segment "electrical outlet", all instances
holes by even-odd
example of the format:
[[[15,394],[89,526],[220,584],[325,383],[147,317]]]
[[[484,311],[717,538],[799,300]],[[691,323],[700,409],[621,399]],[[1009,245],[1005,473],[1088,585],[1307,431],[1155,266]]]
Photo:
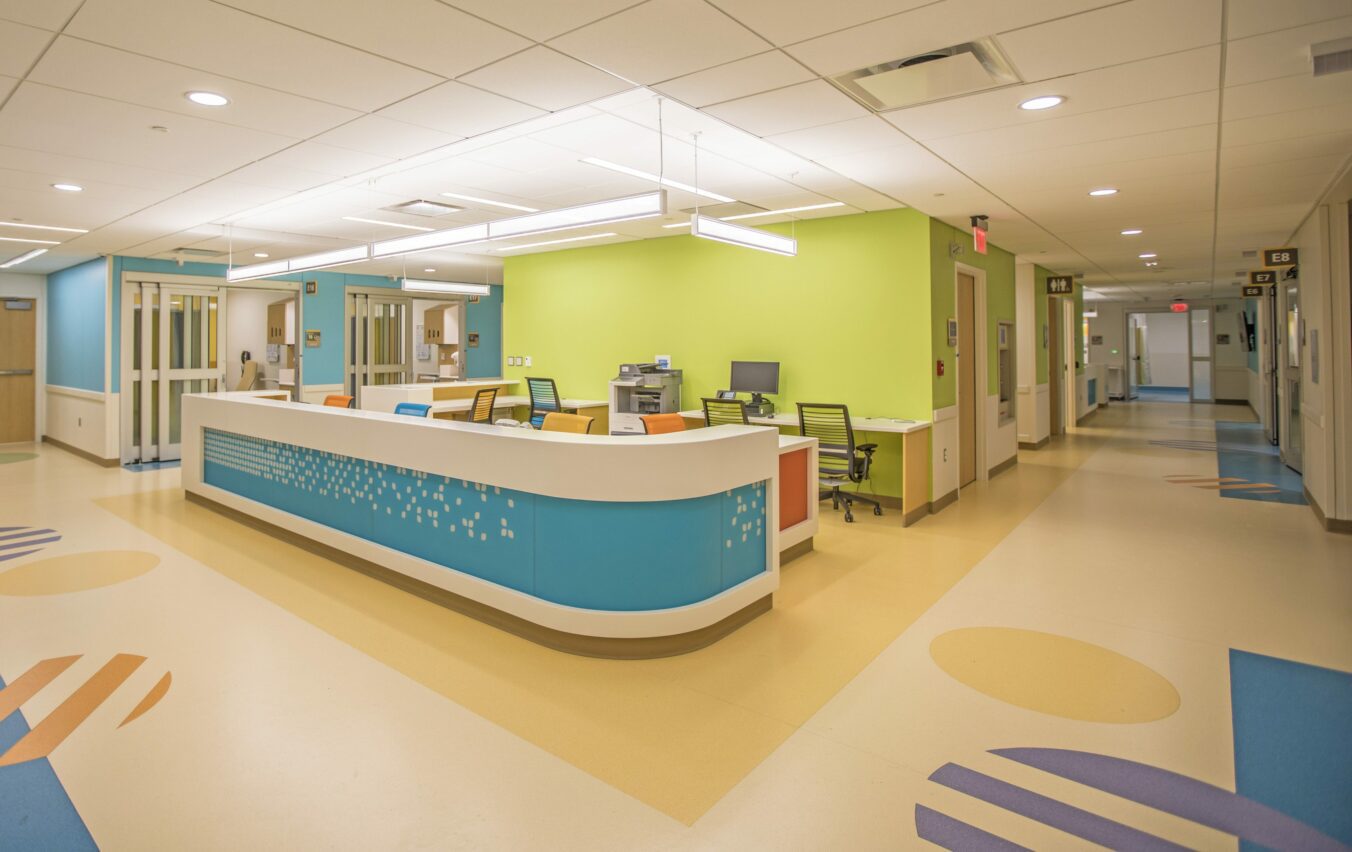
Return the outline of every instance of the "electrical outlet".
[[[531,356],[524,356],[524,366],[528,367],[532,366],[532,360]]]

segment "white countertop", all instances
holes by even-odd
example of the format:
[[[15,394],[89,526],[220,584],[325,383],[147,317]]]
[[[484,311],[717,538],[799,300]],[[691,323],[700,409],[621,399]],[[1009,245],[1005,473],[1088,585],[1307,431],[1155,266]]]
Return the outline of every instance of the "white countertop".
[[[852,416],[851,423],[854,430],[858,432],[888,433],[903,434],[922,430],[931,427],[930,421],[922,421],[893,418],[866,417]],[[778,412],[768,416],[749,416],[749,422],[754,425],[798,428],[799,421],[796,413]],[[689,410],[680,412],[684,418],[703,420],[703,410]]]
[[[448,380],[433,382],[420,382],[399,384],[379,385],[373,386],[388,389],[412,389],[419,390],[442,387],[465,388],[500,387],[515,386],[521,382],[514,380],[498,379],[490,379]]]

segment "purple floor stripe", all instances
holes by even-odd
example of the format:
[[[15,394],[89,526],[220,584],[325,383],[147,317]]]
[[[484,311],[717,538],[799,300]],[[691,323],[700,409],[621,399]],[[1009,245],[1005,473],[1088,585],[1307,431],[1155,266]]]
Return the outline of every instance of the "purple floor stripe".
[[[1119,758],[1070,750],[1039,748],[992,749],[992,753],[1222,831],[1273,849],[1313,852],[1352,852],[1352,848],[1321,832],[1272,808],[1216,786],[1167,770]]]
[[[917,834],[921,838],[953,852],[1032,852],[1027,848],[921,805],[917,804],[915,808],[915,819]]]
[[[0,555],[0,562],[17,558],[38,552],[41,548],[35,548],[35,549]]]
[[[1152,852],[1187,852],[1187,848],[1156,836],[950,762],[932,774],[930,780],[1070,834],[1115,850],[1148,850]]]
[[[49,529],[34,529],[16,527],[12,528],[0,528],[0,532],[7,532],[13,530],[24,530],[21,532],[14,533],[7,535],[0,535],[0,541],[21,538],[34,535],[42,535],[55,533],[55,530]]]
[[[60,535],[55,535],[40,539],[16,542],[5,544],[0,544],[0,551],[11,550],[17,548],[27,547],[59,541],[61,537]]]

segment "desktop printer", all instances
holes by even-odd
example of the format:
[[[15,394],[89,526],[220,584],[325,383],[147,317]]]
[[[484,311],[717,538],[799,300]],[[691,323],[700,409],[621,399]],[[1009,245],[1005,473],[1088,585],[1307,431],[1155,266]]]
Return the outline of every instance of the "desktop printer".
[[[629,363],[621,365],[619,375],[610,381],[609,415],[611,434],[645,434],[641,415],[680,412],[681,370],[665,369],[655,363]]]

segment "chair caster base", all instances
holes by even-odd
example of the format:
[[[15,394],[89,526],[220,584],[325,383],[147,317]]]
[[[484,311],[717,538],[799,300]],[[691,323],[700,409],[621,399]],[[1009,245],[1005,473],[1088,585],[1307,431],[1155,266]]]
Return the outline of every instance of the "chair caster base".
[[[884,514],[880,506],[875,506],[873,510],[873,514],[880,517]]]

